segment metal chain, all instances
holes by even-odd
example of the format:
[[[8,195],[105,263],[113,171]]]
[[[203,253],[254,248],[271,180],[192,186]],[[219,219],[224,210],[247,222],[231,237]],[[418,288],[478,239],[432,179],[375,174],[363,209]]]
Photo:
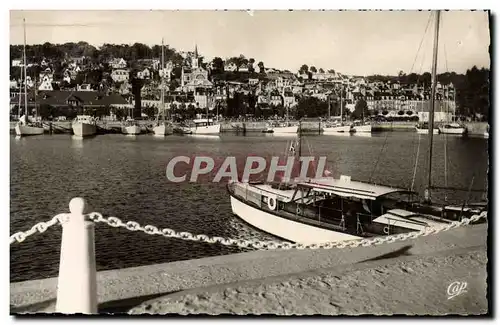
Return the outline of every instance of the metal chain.
[[[38,232],[43,233],[49,228],[57,224],[60,224],[66,221],[70,214],[58,214],[50,220],[46,222],[40,222],[36,224],[29,230],[24,232],[22,231],[16,233],[10,236],[10,244],[16,242],[20,243],[24,241],[28,237]]]
[[[113,227],[117,228],[121,227],[131,231],[141,231],[149,235],[158,235],[170,238],[210,243],[211,244],[218,243],[227,246],[237,246],[243,248],[254,248],[262,250],[285,249],[321,249],[344,248],[348,247],[352,248],[360,246],[366,247],[410,239],[415,239],[419,237],[442,232],[463,226],[487,217],[487,212],[485,211],[478,215],[474,215],[469,218],[465,218],[460,221],[454,221],[447,225],[438,227],[430,227],[423,230],[395,235],[374,237],[367,239],[362,239],[334,242],[329,242],[313,244],[305,244],[285,242],[270,241],[248,240],[235,239],[219,237],[210,237],[203,234],[195,235],[188,232],[177,232],[173,229],[167,228],[160,229],[151,225],[142,226],[137,222],[133,221],[123,222],[119,218],[113,217],[104,218],[101,213],[93,212],[88,217],[96,223],[101,222]]]
[[[395,235],[374,237],[367,239],[362,239],[334,242],[329,242],[313,244],[306,244],[272,241],[247,240],[218,237],[210,237],[203,234],[195,235],[188,232],[178,232],[172,229],[166,228],[160,229],[151,225],[142,226],[138,223],[134,221],[123,222],[119,218],[113,217],[103,217],[102,214],[95,212],[89,214],[87,217],[97,223],[101,222],[115,228],[121,227],[131,231],[141,231],[149,235],[158,235],[170,238],[210,243],[211,244],[218,243],[227,246],[237,246],[243,248],[254,248],[262,250],[287,249],[314,249],[351,248],[361,246],[365,247],[407,240],[438,233],[463,226],[487,217],[487,212],[485,211],[478,215],[474,215],[469,218],[465,218],[460,221],[454,221],[447,225],[439,227],[430,227],[423,230]],[[56,224],[61,224],[68,220],[69,214],[60,214],[53,217],[49,222],[40,222],[35,225],[29,230],[25,232],[18,232],[10,236],[10,244],[17,242],[22,242],[28,237],[38,232],[43,233],[50,227]]]

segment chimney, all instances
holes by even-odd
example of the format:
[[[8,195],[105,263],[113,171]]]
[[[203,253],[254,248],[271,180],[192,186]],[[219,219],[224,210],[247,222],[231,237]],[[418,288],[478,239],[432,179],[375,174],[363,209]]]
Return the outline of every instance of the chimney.
[[[135,118],[140,117],[142,116],[141,101],[141,94],[142,82],[141,80],[137,78],[133,78],[132,81],[132,91],[134,98],[135,102],[134,111],[134,116]]]

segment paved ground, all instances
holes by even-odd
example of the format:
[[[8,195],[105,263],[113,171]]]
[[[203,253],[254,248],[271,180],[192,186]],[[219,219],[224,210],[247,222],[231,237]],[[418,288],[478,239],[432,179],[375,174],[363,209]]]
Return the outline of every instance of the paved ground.
[[[478,309],[467,301],[468,313],[484,309],[485,302],[475,295],[473,290],[480,292],[479,296],[484,297],[487,223],[453,230],[412,240],[377,246],[326,250],[259,251],[116,270],[98,272],[98,299],[100,312],[127,312],[133,308],[133,312],[146,311],[147,305],[152,305],[147,311],[168,312],[201,312],[210,306],[212,312],[219,313],[280,313],[284,310],[288,313],[310,313],[321,306],[323,312],[331,314],[348,312],[348,304],[367,305],[372,309],[363,312],[376,312],[381,308],[378,304],[386,304],[390,309],[393,299],[378,301],[372,295],[385,295],[389,297],[403,291],[414,299],[425,301],[432,294],[424,292],[435,292],[436,298],[432,305],[439,306],[440,295],[444,294],[449,281],[468,281],[469,294],[451,299],[475,299]],[[53,312],[56,298],[57,278],[50,278],[10,284],[10,313],[39,312]],[[334,302],[338,309],[319,303],[312,309],[299,301],[315,299]],[[272,292],[276,292],[276,301],[262,300],[265,305],[260,310],[255,299],[263,299],[264,295],[273,298]],[[303,306],[298,309],[281,308],[279,304],[292,304]],[[370,293],[370,305],[360,298]],[[396,292],[392,287],[392,283],[398,283]],[[418,313],[417,303],[411,302],[416,307],[413,312]],[[406,273],[402,267],[414,270]],[[164,301],[155,307],[154,301]],[[404,312],[398,306],[394,312]],[[204,300],[205,293],[213,296]],[[359,306],[350,310],[356,313]],[[470,275],[471,280],[461,280]],[[447,305],[435,310],[445,310]],[[242,304],[239,300],[252,302]],[[341,293],[333,296],[330,292]],[[462,312],[458,308],[452,312]],[[402,266],[394,265],[402,262]],[[427,291],[419,291],[425,287]]]
[[[330,315],[391,314],[441,315],[446,314],[483,314],[487,312],[486,285],[486,250],[481,247],[475,249],[437,256],[416,257],[412,256],[387,260],[365,262],[347,267],[336,268],[272,279],[268,279],[182,292],[146,302],[131,310],[131,314],[145,313],[162,314],[168,313],[189,314],[231,314]],[[467,283],[467,291],[448,300],[447,287],[455,281]]]

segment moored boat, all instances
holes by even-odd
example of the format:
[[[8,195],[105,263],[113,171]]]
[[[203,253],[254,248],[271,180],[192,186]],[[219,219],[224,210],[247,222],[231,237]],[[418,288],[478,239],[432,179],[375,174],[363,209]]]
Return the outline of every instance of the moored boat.
[[[36,111],[36,87],[35,90],[35,114],[34,118],[35,122],[29,121],[27,89],[27,85],[26,78],[27,74],[26,53],[26,35],[25,20],[23,19],[24,40],[23,51],[23,59],[24,61],[23,68],[21,71],[21,77],[22,79],[24,74],[24,115],[21,116],[15,126],[15,131],[17,136],[24,136],[41,135],[44,133],[44,129],[42,123],[37,121]],[[21,104],[21,92],[19,95],[20,102]]]
[[[72,129],[75,136],[82,137],[88,136],[95,135],[97,130],[96,123],[96,122],[93,117],[92,117],[88,115],[78,115],[75,119],[72,124]]]
[[[44,129],[41,123],[34,123],[25,121],[28,120],[24,114],[20,119],[19,122],[16,123],[15,127],[15,131],[17,136],[23,136],[40,135],[44,134]]]
[[[158,108],[158,112],[156,120],[156,124],[153,128],[154,134],[158,136],[164,136],[173,134],[173,127],[172,123],[165,120],[165,116],[167,112],[165,105],[165,92],[164,73],[162,73],[161,78],[161,100],[162,120],[160,120],[160,108]],[[161,70],[164,71],[165,64],[164,61],[164,41],[162,37],[162,51]]]
[[[351,132],[362,133],[371,133],[372,131],[372,125],[368,122],[364,122],[366,123],[354,124],[352,127]]]
[[[322,129],[324,134],[328,134],[345,133],[349,133],[351,130],[352,126],[350,125],[344,125],[341,123],[337,123],[339,124],[333,124],[335,125],[325,127]]]
[[[409,190],[353,180],[348,176],[342,176],[338,179],[328,177],[297,180],[288,183],[232,182],[227,185],[233,213],[256,228],[287,240],[298,243],[309,244],[349,240],[419,231],[431,228],[448,225],[453,222],[479,214],[488,208],[488,202],[479,204],[470,203],[468,199],[462,205],[445,205],[431,200],[431,189],[440,188],[431,184],[433,131],[429,135],[428,183],[422,199],[413,190],[413,181]],[[436,36],[433,56],[430,122],[433,126],[435,106],[436,83],[437,40]],[[437,11],[435,29],[438,36],[440,11]],[[299,132],[299,158],[300,156],[300,136]],[[445,176],[447,171],[445,163]]]
[[[136,135],[141,134],[142,131],[141,128],[135,120],[127,120],[122,127],[122,133],[128,135]]]
[[[292,125],[292,124],[287,122],[279,126],[275,127],[272,128],[273,133],[278,134],[285,134],[283,133],[290,134],[294,134],[298,133],[298,125]]]
[[[202,118],[200,119],[194,119],[191,124],[191,125],[183,128],[183,133],[186,134],[211,134],[215,135],[220,133],[220,129],[221,125],[220,124],[213,121],[213,119]]]
[[[422,134],[429,134],[429,130],[428,123],[420,123],[415,126],[415,128],[417,133]],[[437,128],[433,128],[433,134],[439,134],[439,129]]]
[[[167,122],[163,122],[153,127],[153,131],[155,135],[164,136],[173,134],[173,126],[169,123]]]
[[[231,182],[228,186],[233,213],[249,224],[263,231],[292,242],[307,244],[348,240],[418,231],[430,227],[449,224],[450,221],[440,217],[410,210],[413,201],[404,202],[390,196],[406,195],[410,198],[417,194],[406,190],[353,181],[342,175],[340,179],[328,178],[317,179],[291,184],[272,184]]]
[[[443,134],[451,134],[464,135],[467,131],[466,127],[465,127],[458,123],[454,122],[450,123],[446,123],[443,125],[439,127],[439,132]]]

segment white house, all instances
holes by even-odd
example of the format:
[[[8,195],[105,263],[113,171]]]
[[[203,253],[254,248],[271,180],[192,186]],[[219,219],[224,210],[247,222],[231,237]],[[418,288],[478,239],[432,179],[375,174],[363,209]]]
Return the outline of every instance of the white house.
[[[51,81],[48,77],[44,77],[44,79],[42,79],[42,81],[38,89],[40,91],[52,91],[53,89]]]
[[[12,66],[15,67],[19,67],[23,66],[23,62],[22,59],[13,59],[12,62]]]
[[[39,76],[39,80],[49,79],[47,80],[51,83],[53,80],[53,73],[51,69],[47,67],[44,71],[40,72]]]
[[[144,70],[137,72],[137,78],[142,79],[150,79],[151,74],[148,68],[145,68]]]
[[[225,63],[224,66],[224,71],[232,71],[230,72],[236,71],[237,67],[233,62],[228,62],[230,63]]]
[[[123,69],[127,67],[127,62],[122,58],[114,58],[116,59],[111,60],[110,64],[113,70],[114,69]]]
[[[116,69],[111,72],[111,77],[114,82],[121,82],[128,81],[129,79],[129,73],[128,69]]]
[[[247,72],[249,71],[248,64],[241,64],[238,71],[241,72]]]

